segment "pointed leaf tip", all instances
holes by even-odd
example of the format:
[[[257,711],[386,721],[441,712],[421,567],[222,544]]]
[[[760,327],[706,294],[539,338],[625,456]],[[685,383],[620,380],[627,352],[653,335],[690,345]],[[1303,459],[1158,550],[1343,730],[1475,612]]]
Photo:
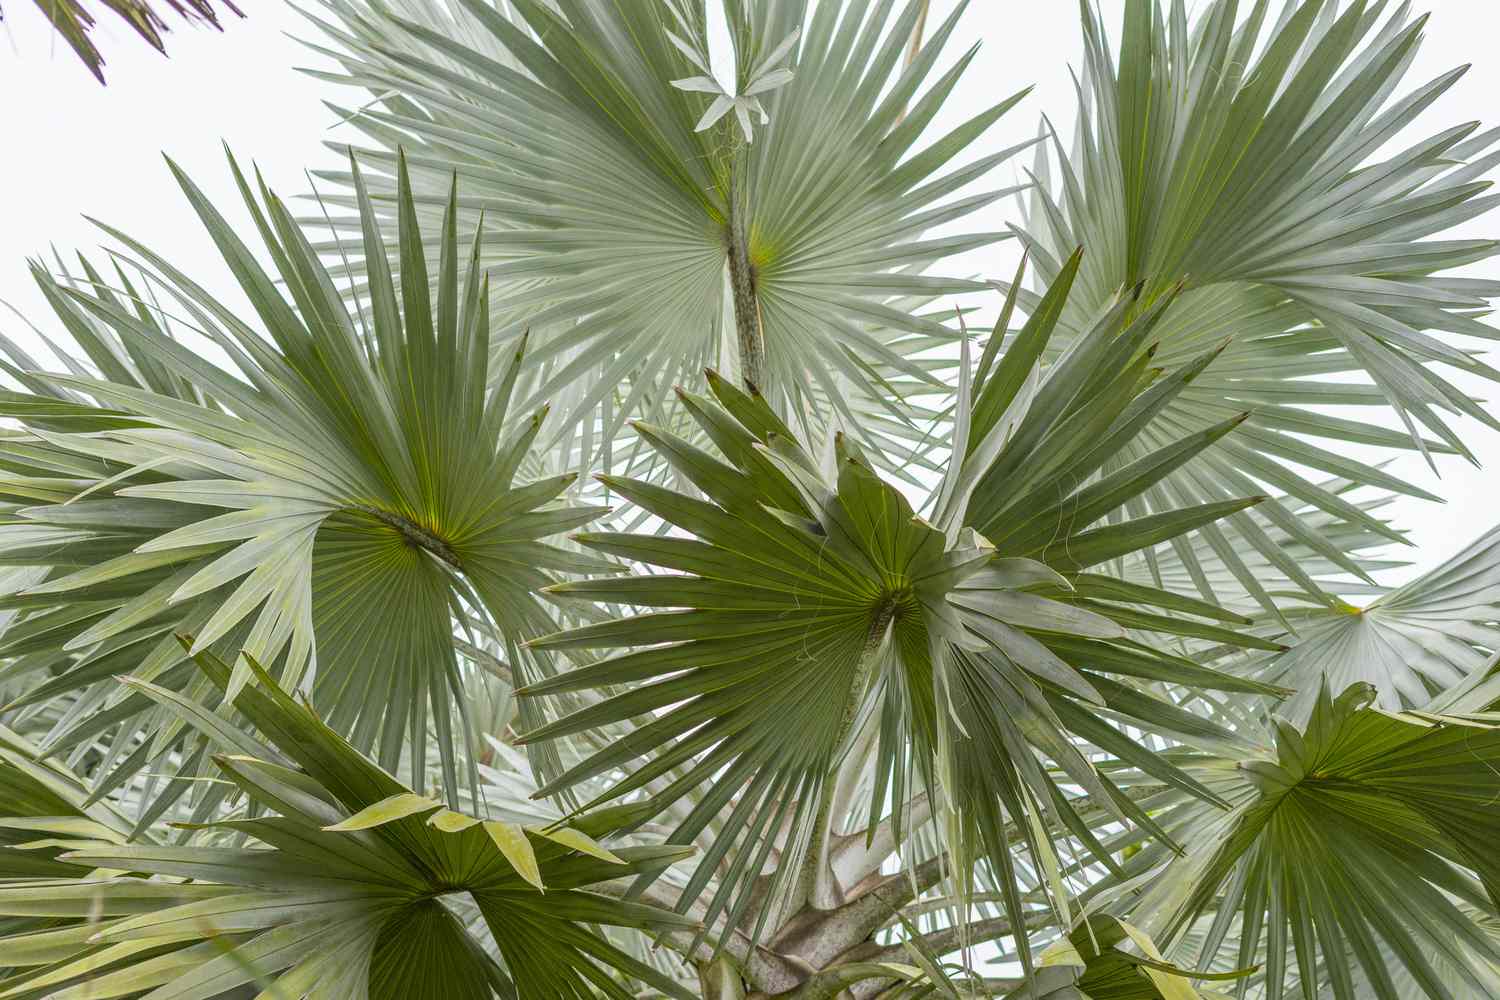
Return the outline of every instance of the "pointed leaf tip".
[[[535,831],[540,835],[559,844],[579,852],[613,864],[623,865],[627,863],[617,855],[597,843],[594,839],[579,831],[568,827],[540,829]]]
[[[482,826],[493,842],[520,877],[540,891],[545,891],[535,853],[523,828],[517,825],[495,821],[484,821]]]
[[[388,797],[370,805],[338,823],[323,827],[326,832],[345,832],[369,829],[420,813],[440,808],[440,803],[414,793],[404,792]]]

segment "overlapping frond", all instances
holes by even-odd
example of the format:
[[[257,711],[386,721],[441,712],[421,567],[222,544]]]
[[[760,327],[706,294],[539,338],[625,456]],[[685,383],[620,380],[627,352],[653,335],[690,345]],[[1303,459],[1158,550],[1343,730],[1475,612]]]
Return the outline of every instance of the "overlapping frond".
[[[1014,822],[1041,869],[1051,849],[1036,820],[1058,820],[1090,847],[1098,845],[1036,755],[1046,756],[1122,822],[1153,823],[1089,763],[1069,733],[1176,783],[1183,777],[1102,720],[1103,714],[1155,732],[1229,747],[1233,735],[1153,694],[1153,682],[1266,693],[1274,689],[1223,675],[1162,651],[1148,640],[1152,632],[1242,641],[1222,623],[1238,618],[1195,599],[1124,583],[1089,570],[1255,503],[1255,497],[1110,524],[1106,516],[1236,425],[1234,420],[1201,431],[1113,476],[1093,474],[1208,362],[1208,356],[1152,382],[1144,347],[1165,305],[1126,323],[1132,297],[1124,295],[1061,360],[1043,370],[1039,363],[1069,288],[1065,275],[1002,357],[987,349],[972,380],[966,371],[952,446],[958,458],[932,498],[932,521],[923,519],[841,438],[825,466],[804,450],[764,400],[709,375],[716,402],[684,392],[682,399],[720,455],[645,425],[638,430],[704,498],[649,483],[610,478],[609,486],[677,530],[668,534],[586,533],[582,544],[650,568],[644,575],[555,585],[550,592],[644,610],[535,641],[548,649],[630,649],[522,690],[529,696],[597,688],[613,696],[529,734],[528,739],[558,738],[624,719],[643,719],[633,733],[578,763],[553,788],[601,774],[621,775],[602,799],[630,796],[644,817],[661,812],[689,791],[711,784],[673,834],[686,842],[727,809],[732,817],[682,897],[689,904],[725,858],[706,918],[739,925],[751,882],[767,872],[771,898],[816,895],[826,866],[813,832],[827,827],[828,776],[852,734],[873,728],[871,824],[893,808],[898,826],[911,794],[929,788],[947,804],[938,821],[960,881],[980,857],[996,867],[1014,927],[1024,927],[1005,824]]]
[[[1492,803],[1500,792],[1500,732],[1491,716],[1396,715],[1373,708],[1377,693],[1369,685],[1355,684],[1336,698],[1323,686],[1304,730],[1278,721],[1274,755],[1186,767],[1235,805],[1230,813],[1211,811],[1185,800],[1161,813],[1161,821],[1189,850],[1152,879],[1132,918],[1161,941],[1171,941],[1195,921],[1204,928],[1199,964],[1208,965],[1234,930],[1235,965],[1265,964],[1263,991],[1268,1000],[1290,995],[1289,981],[1314,984],[1336,999],[1418,997],[1487,996],[1495,992],[1499,943],[1472,915],[1495,915],[1500,833]],[[1166,856],[1158,845],[1146,847],[1125,866],[1131,873],[1148,871]],[[1417,993],[1398,992],[1394,985],[1398,971]],[[1363,970],[1362,984],[1356,988],[1355,969]]]
[[[1201,531],[1208,553],[1178,549],[1204,595],[1274,604],[1246,555],[1263,558],[1306,595],[1330,603],[1327,593],[1274,538],[1273,531],[1357,576],[1360,569],[1336,541],[1291,513],[1304,505],[1399,542],[1400,536],[1306,476],[1306,469],[1430,500],[1431,495],[1345,453],[1345,444],[1470,454],[1443,414],[1461,413],[1495,427],[1493,416],[1442,377],[1435,364],[1493,379],[1496,373],[1464,347],[1466,337],[1495,338],[1476,318],[1500,286],[1451,272],[1495,253],[1495,241],[1438,238],[1496,204],[1483,177],[1496,161],[1495,133],[1468,123],[1395,148],[1396,135],[1437,100],[1462,73],[1450,72],[1403,95],[1397,89],[1417,50],[1425,18],[1410,18],[1408,5],[1320,0],[1246,4],[1215,0],[1189,20],[1185,3],[1130,0],[1117,62],[1096,7],[1083,3],[1086,51],[1077,140],[1054,174],[1044,164],[1024,232],[1040,273],[1048,275],[1079,242],[1090,248],[1065,328],[1077,327],[1119,285],[1145,281],[1144,303],[1184,281],[1179,304],[1161,330],[1161,360],[1173,364],[1228,335],[1234,339],[1225,353],[1120,460],[1176,436],[1181,426],[1250,409],[1248,425],[1142,498],[1144,509],[1161,509],[1247,491],[1256,482],[1285,497]],[[1390,407],[1405,424],[1406,434],[1330,412],[1328,407]],[[1228,585],[1210,585],[1215,565],[1231,571]]]
[[[450,716],[461,683],[453,630],[458,611],[486,617],[500,639],[513,644],[556,627],[532,591],[566,569],[607,571],[609,567],[543,540],[594,518],[600,509],[558,503],[573,475],[523,479],[545,410],[515,420],[510,400],[520,367],[520,345],[491,386],[487,294],[475,255],[462,260],[450,201],[436,282],[406,279],[397,292],[373,213],[364,202],[369,256],[382,262],[358,306],[349,306],[277,197],[262,188],[260,204],[236,168],[252,216],[275,266],[273,278],[185,175],[184,189],[261,322],[258,330],[147,248],[117,233],[153,273],[146,287],[110,288],[91,269],[83,287],[68,287],[38,272],[44,294],[93,365],[50,374],[19,357],[10,369],[30,391],[3,393],[0,411],[24,426],[0,440],[5,515],[0,537],[9,565],[41,568],[42,579],[15,576],[0,603],[18,613],[0,641],[6,674],[33,682],[13,706],[37,704],[69,691],[88,692],[48,736],[51,749],[114,739],[110,764],[137,769],[167,752],[181,726],[109,679],[125,671],[196,698],[210,693],[172,636],[181,631],[232,659],[242,648],[273,668],[290,691],[305,683],[333,726],[394,771],[404,759],[421,783],[431,729],[448,789],[456,787],[463,731]],[[427,274],[410,191],[403,185],[399,260],[406,276]],[[234,371],[218,368],[165,332],[168,325],[187,326],[228,356]],[[525,671],[534,659],[516,650],[516,669]],[[249,677],[242,660],[234,685]]]
[[[1500,643],[1500,529],[1492,529],[1436,568],[1359,606],[1342,602],[1282,610],[1296,630],[1295,636],[1273,621],[1255,627],[1256,633],[1292,646],[1286,652],[1239,654],[1214,665],[1298,691],[1277,710],[1298,724],[1306,720],[1323,681],[1337,691],[1359,683],[1371,685],[1381,706],[1390,710],[1419,709],[1442,711],[1461,705],[1473,709],[1487,708],[1500,694],[1488,668]]]
[[[710,365],[753,379],[779,405],[786,398],[795,423],[842,414],[853,429],[873,418],[909,444],[922,433],[890,398],[941,389],[917,354],[955,339],[949,327],[903,302],[988,287],[972,281],[927,275],[928,265],[1004,237],[1003,232],[934,237],[932,231],[994,201],[1002,192],[967,190],[1010,154],[1003,150],[958,167],[953,161],[1016,101],[1004,100],[942,136],[923,139],[935,115],[975,55],[974,48],[935,78],[939,53],[953,35],[959,14],[946,19],[908,62],[902,55],[926,4],[754,4],[730,19],[743,87],[753,87],[769,118],[746,143],[735,114],[699,128],[722,97],[678,84],[703,78],[707,28],[703,2],[618,4],[412,0],[380,5],[324,0],[320,21],[344,70],[332,79],[370,90],[376,99],[341,115],[368,140],[359,153],[378,205],[390,194],[396,149],[405,148],[421,203],[438,204],[452,171],[462,177],[461,228],[472,228],[480,212],[494,229],[480,249],[497,297],[496,342],[503,344],[529,326],[538,332],[532,362],[545,366],[544,395],[581,380],[587,387],[573,411],[580,421],[602,421],[605,437],[631,416],[661,422],[660,408],[673,402],[670,387]],[[347,187],[349,174],[323,175]],[[757,76],[768,59],[780,69]]]
[[[79,867],[59,859],[63,844],[75,837],[121,844],[132,835],[135,824],[107,802],[93,801],[87,784],[61,764],[40,759],[37,747],[7,728],[0,726],[0,821],[0,878],[77,876],[83,873]],[[0,924],[10,931],[29,922],[13,918]],[[0,968],[10,965],[0,950]]]
[[[0,950],[19,971],[0,984],[6,997],[104,998],[141,995],[156,1000],[209,1000],[250,983],[277,997],[466,998],[485,1000],[496,992],[526,1000],[630,1000],[632,979],[687,999],[680,987],[616,949],[586,925],[600,924],[659,929],[683,925],[680,917],[645,905],[604,901],[585,890],[595,882],[656,870],[681,855],[680,849],[643,847],[606,851],[579,829],[533,830],[449,811],[415,793],[359,753],[252,664],[256,677],[238,693],[236,704],[275,748],[263,748],[242,733],[227,734],[208,712],[183,715],[216,744],[218,772],[254,807],[245,816],[207,824],[190,847],[79,842],[63,859],[106,871],[53,879],[17,879],[0,886],[0,912],[59,917],[60,927],[0,939]],[[198,664],[221,692],[230,686],[230,667],[206,654]],[[490,941],[478,940],[464,925],[464,909],[476,908]],[[151,692],[173,705],[169,691]]]
[[[1403,449],[1471,457],[1450,416],[1500,424],[1444,373],[1500,379],[1471,349],[1499,283],[1461,276],[1500,244],[1445,235],[1496,204],[1485,188],[1500,133],[1464,124],[1412,142],[1403,136],[1460,75],[1401,92],[1425,23],[1389,0],[1205,0],[1128,0],[1118,49],[1086,0],[1079,128],[1071,151],[1042,129],[1022,225],[1007,233],[952,233],[997,197],[986,177],[1024,146],[967,154],[1019,97],[1003,97],[945,135],[932,128],[976,52],[941,67],[965,4],[927,31],[928,0],[722,0],[733,68],[712,65],[709,0],[323,0],[309,6],[334,83],[364,91],[338,114],[362,137],[309,220],[230,161],[249,219],[238,231],[179,170],[177,177],[250,310],[238,310],[126,234],[112,271],[32,268],[67,347],[35,327],[61,371],[0,340],[0,1000],[787,998],[1088,1000],[1446,1000],[1500,994],[1500,528],[1405,587],[1382,588],[1393,496],[1430,496],[1360,454]],[[1010,283],[948,278],[952,257],[1016,234],[1027,252]],[[1006,293],[990,340],[969,342],[965,292]],[[584,505],[573,469],[592,471],[622,512]]]

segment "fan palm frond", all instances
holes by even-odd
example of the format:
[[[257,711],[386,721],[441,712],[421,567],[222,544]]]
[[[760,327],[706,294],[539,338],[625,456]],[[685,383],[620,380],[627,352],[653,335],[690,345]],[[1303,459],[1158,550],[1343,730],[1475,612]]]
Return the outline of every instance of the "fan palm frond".
[[[0,482],[8,517],[0,529],[11,565],[45,567],[45,578],[15,586],[2,603],[22,612],[3,635],[9,673],[37,679],[13,706],[37,704],[69,690],[110,688],[107,698],[51,735],[49,749],[145,730],[150,738],[120,765],[137,768],[166,751],[181,725],[108,680],[124,670],[195,697],[210,693],[172,636],[182,631],[231,658],[241,648],[274,668],[289,691],[305,683],[334,726],[395,771],[405,759],[419,782],[426,768],[428,726],[433,726],[446,787],[454,789],[464,732],[450,717],[460,684],[454,613],[464,607],[493,622],[495,634],[512,643],[554,630],[554,619],[531,592],[568,568],[607,572],[610,567],[542,540],[593,519],[600,509],[558,502],[574,475],[520,478],[546,409],[515,419],[510,402],[520,365],[520,341],[492,391],[489,376],[488,296],[474,255],[464,261],[457,241],[452,191],[435,286],[409,277],[397,292],[369,201],[363,201],[370,259],[379,261],[366,301],[349,308],[280,201],[262,187],[259,205],[237,166],[234,171],[290,303],[221,216],[181,172],[178,178],[263,326],[258,330],[148,248],[116,233],[152,270],[147,289],[111,289],[97,278],[77,289],[40,274],[43,291],[95,368],[47,374],[19,357],[13,369],[30,392],[5,392],[0,409],[26,428],[0,440],[7,461]],[[401,272],[426,275],[411,193],[402,182]],[[175,319],[225,352],[236,371],[216,367],[165,332]],[[538,659],[518,650],[512,659],[523,672]],[[153,306],[158,290],[172,300],[171,312]],[[232,688],[250,676],[242,659]]]
[[[1389,143],[1461,76],[1456,70],[1392,99],[1419,46],[1425,17],[1411,19],[1407,4],[1295,0],[1270,19],[1271,4],[1257,3],[1241,19],[1234,0],[1214,0],[1189,21],[1183,1],[1129,0],[1117,65],[1096,6],[1084,2],[1086,57],[1077,140],[1054,174],[1043,165],[1024,231],[1040,274],[1055,272],[1076,243],[1091,247],[1064,329],[1077,328],[1120,284],[1145,281],[1144,303],[1185,281],[1179,306],[1160,330],[1162,362],[1176,363],[1228,334],[1232,346],[1119,461],[1174,438],[1179,427],[1250,409],[1248,426],[1141,498],[1147,510],[1214,500],[1262,482],[1286,497],[1202,530],[1206,558],[1179,546],[1204,596],[1237,602],[1244,594],[1271,610],[1275,603],[1242,554],[1265,558],[1304,594],[1330,604],[1333,599],[1269,533],[1274,530],[1357,576],[1361,568],[1327,536],[1291,513],[1306,505],[1399,542],[1401,536],[1297,470],[1310,469],[1401,494],[1436,499],[1430,493],[1346,455],[1346,444],[1473,456],[1441,414],[1452,410],[1497,427],[1493,416],[1431,368],[1434,363],[1494,380],[1496,372],[1463,347],[1462,337],[1495,338],[1494,330],[1476,320],[1500,284],[1456,275],[1453,269],[1494,255],[1496,241],[1434,238],[1494,206],[1484,175],[1497,161],[1496,132],[1462,124],[1392,151]],[[1404,421],[1406,433],[1327,412],[1326,406],[1387,406]],[[1210,587],[1206,568],[1215,563],[1231,570],[1228,586]]]
[[[160,52],[166,52],[162,34],[168,30],[168,24],[162,13],[165,9],[183,20],[221,28],[214,0],[163,0],[155,6],[151,0],[34,0],[58,36],[62,37],[100,82],[104,83],[103,67],[105,60],[90,36],[96,24],[96,10],[101,9],[118,17],[137,34]],[[222,0],[221,7],[236,16],[244,16],[231,0]]]
[[[238,693],[236,705],[272,743],[263,749],[241,732],[228,735],[212,713],[187,708],[183,717],[219,746],[218,770],[253,807],[248,818],[224,819],[199,830],[203,845],[155,847],[81,842],[64,859],[118,874],[12,881],[0,888],[0,913],[45,913],[69,921],[60,929],[0,940],[0,950],[35,949],[18,974],[1,983],[15,997],[96,998],[145,995],[157,1000],[210,1000],[247,983],[286,997],[364,995],[373,998],[489,998],[494,991],[528,1000],[631,1000],[621,977],[629,977],[690,1000],[674,983],[616,949],[585,925],[605,924],[658,929],[682,925],[681,917],[643,905],[603,901],[586,890],[593,883],[654,870],[683,854],[676,848],[634,848],[606,851],[584,832],[568,828],[532,830],[445,810],[399,783],[286,695],[252,662],[255,678]],[[454,913],[461,906],[476,906],[501,958],[498,965]],[[231,684],[231,668],[210,655],[197,662],[221,693]],[[131,682],[176,708],[175,696],[146,682]]]
[[[212,246],[205,278],[109,226],[111,261],[31,266],[50,314],[41,362],[0,334],[0,1000],[977,1000],[1444,1000],[1500,994],[1500,531],[1392,590],[1393,498],[1429,495],[1382,464],[1395,451],[1471,457],[1454,417],[1500,424],[1449,377],[1500,379],[1472,348],[1496,337],[1481,316],[1500,284],[1465,275],[1500,243],[1450,237],[1498,202],[1485,188],[1500,136],[1472,125],[1406,138],[1460,74],[1403,91],[1425,23],[1391,0],[1203,0],[1126,0],[1118,48],[1087,0],[1076,140],[977,148],[1021,96],[988,95],[978,115],[939,131],[976,50],[943,59],[961,32],[962,0],[928,25],[929,0],[322,0],[307,6],[332,83],[362,92],[335,111],[360,135],[308,220],[230,157],[241,226],[171,165]],[[1010,282],[953,278],[956,256],[1013,237],[1025,246]],[[159,44],[151,0],[58,0],[83,43],[91,10],[114,10]],[[975,233],[977,211],[1017,193],[1024,225]],[[1031,183],[993,191],[992,170],[1034,145]],[[969,339],[981,290],[1000,304],[989,338]],[[212,19],[213,0],[161,0],[170,11]]]
[[[1189,850],[1185,856],[1171,860],[1145,891],[1131,918],[1161,941],[1171,941],[1194,921],[1209,921],[1199,957],[1205,965],[1217,955],[1231,928],[1238,922],[1237,965],[1265,962],[1264,989],[1268,999],[1285,996],[1289,978],[1316,984],[1338,1000],[1367,996],[1397,1000],[1392,977],[1402,969],[1421,997],[1448,998],[1450,981],[1477,996],[1493,993],[1500,942],[1467,915],[1464,908],[1495,913],[1500,837],[1492,805],[1500,789],[1500,732],[1493,717],[1387,713],[1374,707],[1376,691],[1357,683],[1335,698],[1324,685],[1303,730],[1278,720],[1274,755],[1185,767],[1234,804],[1227,814],[1187,801],[1160,814],[1163,823]],[[1153,844],[1125,865],[1131,874],[1147,871],[1167,855]],[[1368,992],[1354,988],[1354,968],[1362,969]]]
[[[1298,631],[1290,635],[1277,622],[1257,626],[1256,633],[1291,645],[1286,652],[1238,654],[1231,660],[1212,660],[1219,669],[1249,675],[1299,692],[1278,709],[1295,723],[1305,723],[1323,681],[1337,691],[1359,682],[1371,685],[1382,708],[1447,711],[1459,706],[1484,710],[1500,696],[1488,666],[1500,645],[1500,529],[1492,529],[1436,568],[1359,606],[1341,602],[1282,611]]]
[[[701,125],[723,99],[684,84],[705,79],[706,26],[703,2],[614,4],[413,0],[377,5],[325,0],[323,27],[344,70],[332,79],[373,91],[375,101],[340,114],[368,140],[359,154],[378,205],[390,196],[396,148],[406,148],[420,202],[434,204],[452,171],[463,179],[462,228],[472,227],[481,211],[495,230],[480,247],[497,295],[497,344],[535,326],[541,339],[531,358],[547,370],[538,392],[547,395],[582,379],[587,387],[574,411],[579,420],[602,420],[605,437],[633,415],[659,422],[672,385],[711,365],[747,378],[800,419],[813,421],[874,411],[910,442],[923,434],[889,398],[942,391],[922,353],[956,339],[948,326],[901,303],[989,287],[978,282],[925,274],[927,266],[1008,235],[989,232],[937,237],[931,232],[996,200],[1003,192],[966,193],[1010,154],[1008,150],[956,167],[956,158],[1020,97],[1008,98],[928,143],[922,136],[974,57],[975,47],[934,80],[939,53],[955,32],[959,12],[943,22],[907,65],[900,56],[926,5],[737,5],[730,19],[740,76],[770,117],[747,143],[733,114],[714,126]],[[323,174],[347,189],[350,174]]]
[[[1110,524],[1109,515],[1236,425],[1235,419],[1193,434],[1113,476],[1092,475],[1211,360],[1211,354],[1152,383],[1143,349],[1167,303],[1127,323],[1132,297],[1126,294],[1043,376],[1039,363],[1069,290],[1071,272],[1058,281],[1003,357],[986,349],[971,384],[967,351],[951,468],[932,498],[933,520],[924,520],[840,437],[823,465],[806,452],[765,401],[709,374],[716,402],[683,392],[683,401],[722,458],[648,425],[638,430],[706,498],[697,499],[656,484],[606,477],[609,486],[680,533],[585,533],[582,544],[652,569],[645,575],[557,584],[550,593],[648,610],[532,641],[545,649],[630,649],[522,690],[525,695],[629,687],[529,734],[527,740],[553,739],[636,717],[650,720],[565,772],[548,790],[630,768],[601,799],[646,791],[634,805],[647,817],[712,781],[673,836],[689,842],[728,807],[732,817],[682,896],[689,905],[724,859],[706,918],[738,926],[751,882],[773,867],[771,899],[822,899],[828,866],[813,832],[828,830],[827,779],[852,732],[869,727],[876,733],[869,820],[873,825],[891,802],[898,828],[908,795],[929,788],[949,805],[943,819],[955,872],[987,856],[1007,890],[1012,929],[1026,926],[1011,870],[1007,816],[1038,860],[1052,850],[1035,819],[1057,817],[1090,848],[1098,845],[1035,756],[1040,750],[1121,821],[1155,825],[1081,755],[1068,733],[1176,782],[1181,776],[1099,719],[1102,712],[1146,729],[1228,747],[1233,735],[1149,693],[1150,681],[1265,693],[1275,690],[1217,673],[1150,645],[1152,632],[1258,644],[1220,623],[1238,619],[1198,600],[1117,581],[1090,570],[1256,503],[1255,497]]]
[[[5,814],[0,817],[0,878],[77,876],[83,873],[79,867],[58,859],[61,844],[75,837],[123,844],[133,833],[135,824],[109,803],[93,801],[87,784],[61,764],[41,759],[37,747],[7,728],[0,726],[0,801]],[[11,965],[0,950],[0,968]]]

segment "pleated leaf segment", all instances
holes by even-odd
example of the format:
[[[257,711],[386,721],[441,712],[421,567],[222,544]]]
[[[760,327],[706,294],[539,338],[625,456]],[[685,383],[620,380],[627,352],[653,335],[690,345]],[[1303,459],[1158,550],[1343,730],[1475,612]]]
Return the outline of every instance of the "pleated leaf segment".
[[[335,109],[365,140],[357,152],[379,206],[389,204],[398,146],[408,152],[419,205],[438,206],[453,172],[462,178],[460,230],[468,232],[482,212],[493,230],[479,250],[494,284],[497,344],[534,328],[533,365],[544,366],[543,397],[575,387],[568,423],[593,430],[584,450],[605,449],[630,417],[671,424],[672,387],[709,365],[756,382],[774,402],[819,428],[838,415],[881,462],[883,437],[909,453],[924,429],[895,399],[941,390],[934,373],[953,364],[929,352],[956,339],[956,331],[925,305],[937,298],[989,287],[942,271],[949,258],[1011,236],[972,227],[972,213],[1006,195],[986,182],[1015,148],[960,159],[1022,95],[1007,96],[943,133],[931,127],[978,53],[976,43],[945,68],[942,51],[960,36],[961,3],[905,58],[926,2],[734,4],[729,21],[740,87],[776,81],[753,94],[768,115],[747,143],[735,113],[714,119],[719,98],[690,82],[704,79],[708,21],[704,3],[513,2],[418,0],[376,5],[324,0],[310,14],[327,41],[314,48],[341,68],[318,76],[357,89],[358,109]],[[352,175],[324,172],[350,195],[328,199],[352,205]],[[602,456],[608,468],[633,460],[629,453]]]

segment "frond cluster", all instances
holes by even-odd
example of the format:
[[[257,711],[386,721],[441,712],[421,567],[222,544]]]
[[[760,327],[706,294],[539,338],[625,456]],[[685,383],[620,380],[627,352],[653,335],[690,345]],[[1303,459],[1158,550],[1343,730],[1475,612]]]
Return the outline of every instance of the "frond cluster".
[[[1392,495],[1432,496],[1348,448],[1468,456],[1463,420],[1500,424],[1442,372],[1497,378],[1475,347],[1499,284],[1469,272],[1500,245],[1447,234],[1487,210],[1496,134],[1470,124],[1404,139],[1459,74],[1401,91],[1425,21],[1381,0],[1210,0],[1190,19],[1184,0],[1128,0],[1117,46],[1088,0],[1072,147],[1043,127],[1026,185],[994,190],[987,178],[1023,148],[988,149],[988,129],[1024,96],[1005,97],[944,135],[932,127],[976,55],[942,63],[964,7],[929,26],[927,1],[721,2],[734,71],[716,76],[709,0],[321,0],[308,11],[330,83],[363,91],[341,117],[359,137],[305,219],[231,156],[243,225],[172,167],[216,254],[189,267],[112,228],[112,266],[32,267],[52,316],[38,327],[55,365],[0,339],[0,1000],[487,1000],[919,1000],[1290,1000],[1443,1000],[1500,993],[1500,528],[1428,573],[1389,589]],[[1013,237],[1022,260],[1007,281],[955,277],[951,257]],[[974,212],[1012,194],[1022,210],[1009,232],[967,230]],[[999,309],[988,335],[970,338],[971,292]],[[219,268],[248,308],[208,293]]]

